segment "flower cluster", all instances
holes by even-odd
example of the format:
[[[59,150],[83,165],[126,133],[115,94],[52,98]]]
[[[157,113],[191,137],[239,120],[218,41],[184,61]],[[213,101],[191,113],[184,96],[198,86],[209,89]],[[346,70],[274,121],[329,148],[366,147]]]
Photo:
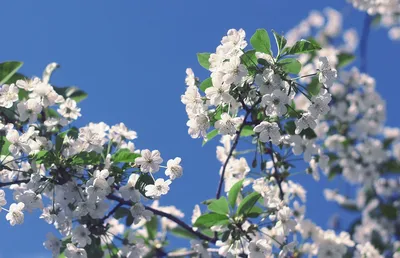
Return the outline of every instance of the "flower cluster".
[[[78,129],[71,124],[82,114],[77,102],[85,98],[87,94],[76,88],[58,88],[48,84],[51,74],[58,66],[53,63],[46,68],[42,79],[35,77],[31,79],[15,74],[10,74],[7,83],[0,86],[0,107],[1,111],[0,130],[1,146],[0,167],[1,187],[9,187],[13,201],[7,210],[6,192],[0,190],[0,208],[7,211],[6,218],[12,226],[23,223],[25,213],[40,210],[42,219],[56,228],[62,239],[50,232],[44,245],[56,258],[64,250],[65,257],[99,257],[104,243],[115,245],[112,240],[125,232],[118,230],[120,223],[111,217],[126,218],[128,226],[141,223],[141,227],[153,218],[153,212],[159,211],[145,205],[146,200],[157,199],[168,193],[171,182],[182,175],[181,158],[170,159],[164,167],[159,150],[137,149],[132,141],[137,138],[136,132],[130,130],[122,123],[112,126],[102,123],[91,123]],[[139,253],[148,253],[151,249],[131,236],[127,236],[126,242],[123,238],[119,250],[107,249],[111,255],[123,254],[127,257],[138,257]],[[168,180],[161,178],[155,179],[153,175],[163,167]],[[131,208],[122,208],[123,204]],[[11,62],[6,65],[16,65]]]
[[[377,24],[389,28],[388,35],[393,40],[400,40],[400,21],[399,17],[400,11],[400,0],[348,0],[354,7],[360,10],[368,12],[367,13],[366,21],[373,21],[374,25]]]

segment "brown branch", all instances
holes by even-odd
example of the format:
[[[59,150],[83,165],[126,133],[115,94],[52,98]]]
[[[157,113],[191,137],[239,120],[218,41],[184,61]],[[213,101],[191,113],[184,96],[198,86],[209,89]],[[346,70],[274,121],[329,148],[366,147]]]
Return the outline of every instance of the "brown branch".
[[[247,118],[251,113],[251,110],[247,110],[243,122],[238,130],[235,135],[235,139],[233,144],[228,155],[224,164],[223,167],[219,182],[217,191],[216,195],[216,199],[219,199],[221,194],[222,186],[224,179],[225,172],[230,159],[232,157],[233,153],[236,148],[240,138],[240,135],[243,129],[246,124],[246,122],[245,122]]]
[[[208,241],[215,244],[216,243],[216,239],[210,237],[200,232],[196,231],[190,226],[178,218],[172,215],[162,211],[153,208],[149,206],[144,206],[147,210],[151,211],[156,215],[167,218],[168,219],[176,223],[183,228],[194,235],[203,240]],[[130,201],[126,201],[123,199],[117,196],[113,195],[111,195],[107,196],[108,199],[116,201],[123,205],[127,205],[130,206],[134,205],[134,203]]]
[[[25,179],[23,180],[17,180],[9,182],[0,182],[0,188],[3,187],[9,186],[15,184],[27,183],[31,180],[29,179]]]

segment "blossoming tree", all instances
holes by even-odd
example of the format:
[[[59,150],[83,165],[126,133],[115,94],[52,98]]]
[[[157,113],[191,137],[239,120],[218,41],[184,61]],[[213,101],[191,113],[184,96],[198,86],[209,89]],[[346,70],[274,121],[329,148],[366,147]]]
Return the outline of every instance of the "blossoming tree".
[[[111,126],[104,123],[92,123],[77,129],[73,122],[82,115],[77,104],[88,95],[75,87],[55,87],[50,84],[51,73],[58,67],[55,63],[49,64],[41,77],[28,78],[18,72],[21,62],[5,62],[0,64],[0,125],[1,175],[0,206],[11,225],[23,224],[26,213],[39,208],[42,220],[55,226],[58,234],[48,233],[44,246],[55,257],[338,257],[400,257],[399,194],[400,181],[396,175],[400,170],[400,129],[385,127],[385,102],[375,90],[375,80],[355,67],[348,68],[355,57],[358,39],[355,29],[343,32],[343,42],[337,43],[342,35],[340,13],[327,8],[325,18],[320,12],[312,12],[301,24],[285,34],[259,29],[249,38],[243,29],[230,29],[213,53],[197,53],[199,64],[211,73],[201,81],[189,67],[186,71],[186,90],[180,99],[186,107],[188,132],[192,138],[203,138],[203,145],[219,136],[221,145],[217,147],[217,158],[221,164],[216,192],[201,204],[195,204],[190,224],[185,222],[181,211],[174,206],[161,207],[157,200],[168,192],[173,181],[184,175],[178,156],[165,162],[158,150],[138,149],[132,141],[138,136],[122,123]],[[306,191],[295,179],[295,173],[320,179],[320,172],[329,178],[338,177],[356,189],[350,196],[328,188],[324,192],[326,199],[356,212],[359,216],[348,231],[325,230],[307,218],[306,207],[313,210],[313,205],[307,205]],[[172,249],[168,239],[172,235],[190,240],[190,248]],[[153,173],[164,170],[164,177]]]

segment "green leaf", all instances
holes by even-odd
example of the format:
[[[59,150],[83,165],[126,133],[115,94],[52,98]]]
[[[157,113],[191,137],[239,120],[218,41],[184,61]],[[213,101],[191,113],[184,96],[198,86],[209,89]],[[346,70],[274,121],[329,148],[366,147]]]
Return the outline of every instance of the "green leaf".
[[[342,68],[346,66],[355,60],[355,55],[343,52],[337,55],[338,60],[338,64],[337,66],[338,68]]]
[[[247,214],[247,217],[253,218],[257,218],[259,215],[263,213],[263,209],[257,206],[253,206]]]
[[[279,63],[282,67],[285,72],[293,74],[298,74],[301,70],[302,65],[301,64],[297,59],[292,58],[288,58],[286,59],[282,59]]]
[[[266,30],[264,29],[257,29],[255,33],[253,35],[250,40],[250,42],[252,46],[256,51],[269,54],[272,55],[271,49],[271,45],[269,36]]]
[[[91,237],[91,241],[92,240],[90,245],[86,245],[84,248],[85,249],[87,253],[87,257],[103,257],[104,253],[101,247],[100,237],[97,238],[92,235]]]
[[[199,85],[201,86],[199,86],[202,91],[205,92],[206,89],[213,86],[212,84],[212,80],[210,77],[206,79]]]
[[[0,138],[0,154],[6,156],[10,154],[9,147],[11,144],[7,139],[5,135],[1,135]],[[1,132],[0,133],[4,134],[5,133]]]
[[[134,219],[131,213],[129,213],[126,218],[125,223],[126,226],[129,227],[133,224]]]
[[[214,200],[208,205],[208,209],[213,212],[220,214],[229,214],[229,210],[228,203],[225,197],[221,197],[221,198]]]
[[[204,214],[199,217],[194,224],[195,227],[202,227],[209,228],[216,225],[224,225],[229,224],[229,218],[225,215],[214,213],[206,213],[208,214]]]
[[[292,135],[296,134],[295,133],[296,126],[294,121],[288,121],[284,126],[285,129],[288,134]]]
[[[55,151],[58,152],[60,152],[64,141],[64,137],[61,136],[63,135],[58,134],[56,137],[55,147]]]
[[[148,174],[150,173],[142,173],[139,177],[135,185],[135,188],[144,196],[148,198],[145,193],[145,187],[148,185],[154,185],[155,182],[151,175]]]
[[[1,63],[0,64],[0,85],[6,83],[20,68],[23,64],[22,62],[14,61],[9,61]]]
[[[255,134],[253,130],[253,127],[249,125],[245,125],[242,130],[240,136],[247,137],[245,136],[250,136]]]
[[[79,130],[75,127],[71,127],[71,128],[58,134],[60,136],[63,138],[65,138],[65,136],[67,136],[73,138],[73,139],[77,139],[79,134]]]
[[[246,51],[240,58],[241,58],[241,63],[246,66],[247,69],[250,75],[254,75],[256,74],[258,69],[257,64],[258,62],[255,54],[256,52],[256,50],[248,50],[250,51]]]
[[[238,215],[246,215],[253,207],[257,202],[261,196],[260,194],[256,192],[252,192],[252,193],[248,195],[243,199],[239,205],[237,212]]]
[[[392,205],[381,204],[380,207],[382,214],[389,219],[394,220],[397,218],[398,214],[397,208]]]
[[[301,133],[302,137],[303,135],[306,136],[307,139],[313,139],[317,137],[317,136],[313,129],[309,128],[304,129]]]
[[[101,158],[100,154],[97,153],[93,151],[89,152],[82,152],[72,157],[71,165],[92,165],[99,164]]]
[[[202,146],[203,146],[212,139],[216,136],[218,135],[218,131],[219,130],[215,129],[211,131],[207,134],[206,139],[203,140],[203,142]]]
[[[288,51],[288,53],[294,55],[294,54],[298,54],[312,52],[318,50],[322,49],[321,48],[316,42],[312,42],[302,39],[300,41],[296,42],[294,46],[291,47]]]
[[[203,67],[208,70],[210,66],[209,58],[210,58],[211,53],[197,53],[197,56],[199,64]]]
[[[72,86],[68,87],[53,87],[56,92],[60,95],[61,95],[65,98],[70,98],[76,101],[77,103],[85,99],[88,95],[87,93],[81,90],[75,86]]]
[[[240,193],[244,180],[240,180],[233,185],[229,191],[228,196],[228,200],[231,207],[233,208],[235,207],[237,198],[239,193]]]
[[[278,48],[278,52],[281,53],[282,53],[282,51],[286,45],[287,41],[284,36],[279,34],[273,30],[272,31]]]
[[[148,221],[145,225],[149,238],[149,239],[154,240],[156,238],[158,227],[158,221],[157,216],[153,216],[150,221]]]
[[[189,239],[197,239],[197,236],[191,233],[185,229],[181,227],[178,226],[170,230],[170,233],[177,237],[179,237]]]
[[[317,77],[314,77],[311,82],[307,87],[307,91],[312,95],[315,96],[319,94],[321,87],[321,86]]]
[[[114,214],[114,218],[116,219],[120,219],[125,217],[126,216],[130,214],[130,210],[126,208],[122,207],[119,207]]]
[[[88,94],[85,92],[81,90],[77,90],[79,91],[76,91],[70,95],[70,98],[76,101],[77,103],[82,101],[83,100],[87,98]]]
[[[54,154],[53,152],[45,151],[47,150],[42,150],[32,157],[34,158],[37,164],[44,164],[45,167],[48,167],[54,163],[57,163],[57,158]]]
[[[141,156],[137,153],[132,153],[130,150],[126,149],[121,149],[112,155],[112,159],[114,162],[129,163],[129,162],[134,163],[136,158]]]
[[[397,160],[393,159],[391,159],[389,160],[383,164],[383,168],[382,169],[384,173],[399,173],[400,171],[400,164]]]
[[[382,19],[382,15],[378,14],[376,14],[373,18],[371,24],[371,26],[376,28],[376,27],[380,26],[380,24]]]
[[[19,80],[28,80],[29,78],[24,75],[20,73],[15,73],[4,83],[12,84],[10,83],[15,83]]]
[[[45,111],[47,117],[56,118],[60,117],[59,116],[58,112],[51,108],[46,108]]]

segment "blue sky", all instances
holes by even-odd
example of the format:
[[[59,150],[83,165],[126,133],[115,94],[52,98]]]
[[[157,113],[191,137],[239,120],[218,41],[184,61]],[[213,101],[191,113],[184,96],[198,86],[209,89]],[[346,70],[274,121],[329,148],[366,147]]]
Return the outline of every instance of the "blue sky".
[[[136,142],[138,148],[159,149],[165,160],[177,156],[183,157],[184,177],[175,181],[169,194],[161,200],[161,204],[169,205],[173,204],[184,211],[189,220],[194,204],[213,197],[217,186],[219,165],[215,157],[216,140],[201,148],[201,140],[193,140],[187,135],[185,107],[180,103],[180,96],[185,90],[184,80],[186,67],[192,67],[197,75],[203,79],[208,75],[197,63],[196,52],[213,52],[222,37],[229,28],[244,28],[250,36],[257,28],[273,29],[284,33],[294,26],[313,9],[321,10],[328,5],[345,13],[345,28],[354,27],[360,32],[364,14],[352,9],[345,0],[329,1],[310,0],[306,1],[283,0],[277,1],[241,1],[237,0],[201,1],[174,0],[168,1],[81,1],[77,0],[63,1],[24,1],[2,1],[0,11],[2,19],[0,60],[19,60],[25,63],[21,71],[27,75],[41,75],[43,69],[49,62],[58,62],[62,67],[53,75],[52,82],[60,86],[76,85],[89,93],[89,98],[80,104],[83,115],[77,125],[103,121],[110,125],[123,122],[130,128],[138,132],[139,138]],[[369,71],[377,80],[378,90],[387,101],[388,125],[400,126],[400,117],[396,115],[397,98],[400,92],[396,78],[398,66],[393,57],[400,55],[400,44],[388,40],[386,29],[371,31],[369,50]],[[1,243],[0,257],[51,257],[49,253],[41,246],[51,226],[37,218],[39,214],[27,214],[24,225],[12,227],[7,224],[4,213],[0,213]],[[326,221],[336,210],[336,206],[325,202],[320,192],[327,184],[326,179],[317,184],[309,177],[304,175],[295,177],[308,188],[308,200],[310,207],[306,213],[325,227]]]

